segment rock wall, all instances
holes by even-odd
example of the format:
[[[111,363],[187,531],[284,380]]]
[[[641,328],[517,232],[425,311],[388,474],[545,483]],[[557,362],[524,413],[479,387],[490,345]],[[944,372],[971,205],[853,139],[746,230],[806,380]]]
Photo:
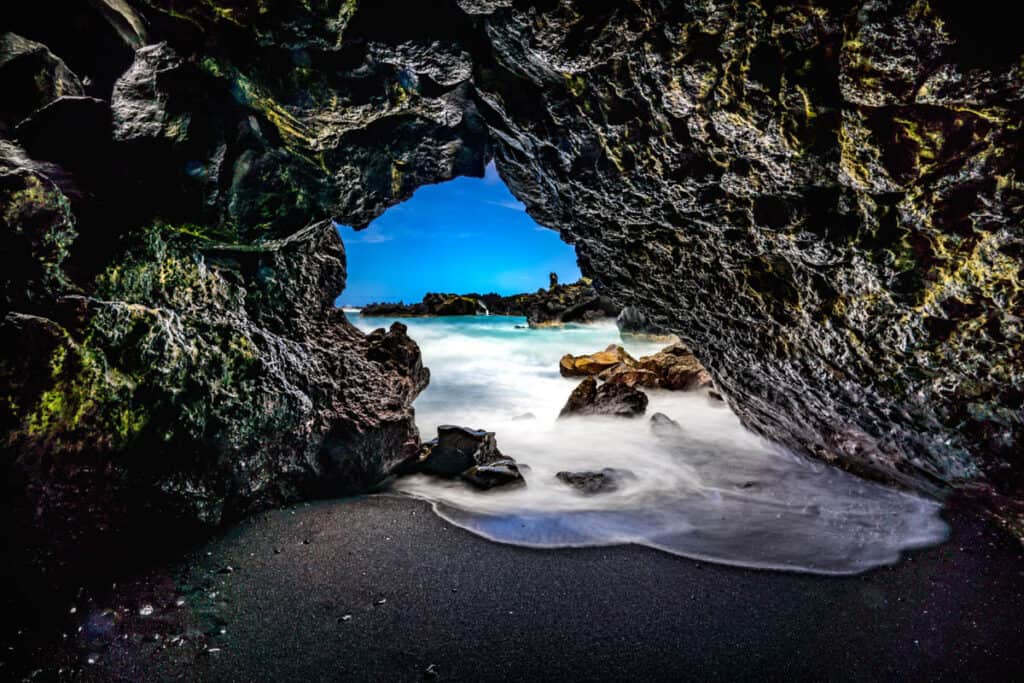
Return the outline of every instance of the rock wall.
[[[575,245],[583,272],[693,347],[747,425],[788,446],[869,475],[937,493],[953,487],[982,493],[1008,520],[1019,514],[1024,361],[1022,331],[1021,47],[996,10],[943,0],[839,2],[426,0],[422,2],[97,0],[73,6],[40,0],[0,11],[0,86],[11,95],[0,108],[0,230],[5,347],[2,416],[9,481],[37,517],[138,508],[204,523],[297,497],[354,489],[378,479],[417,442],[408,404],[427,380],[415,349],[399,329],[364,337],[330,307],[344,280],[344,250],[326,217],[359,227],[425,183],[481,173],[489,157],[533,216]]]

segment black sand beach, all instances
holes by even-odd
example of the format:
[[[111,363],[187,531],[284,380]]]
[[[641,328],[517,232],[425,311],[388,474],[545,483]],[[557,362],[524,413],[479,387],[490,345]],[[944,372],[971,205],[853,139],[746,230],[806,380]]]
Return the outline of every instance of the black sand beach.
[[[913,553],[897,565],[857,576],[840,578],[738,569],[698,562],[639,547],[620,547],[543,551],[494,544],[443,522],[423,502],[395,496],[373,496],[345,501],[316,503],[256,516],[193,553],[178,566],[152,571],[78,607],[68,623],[84,626],[54,651],[35,652],[39,679],[56,678],[60,667],[84,680],[322,681],[339,680],[867,680],[1011,680],[1024,668],[1024,558],[1019,544],[975,518],[953,514],[953,538],[942,546]]]

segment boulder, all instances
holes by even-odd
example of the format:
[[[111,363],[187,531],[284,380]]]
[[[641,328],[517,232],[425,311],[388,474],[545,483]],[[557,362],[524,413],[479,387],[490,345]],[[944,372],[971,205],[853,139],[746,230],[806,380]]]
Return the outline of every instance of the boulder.
[[[662,387],[667,389],[685,391],[712,386],[711,376],[687,347],[680,343],[672,345],[653,355],[641,357],[637,363],[639,368],[653,372],[658,376]]]
[[[619,489],[625,481],[636,479],[636,475],[631,470],[614,468],[604,468],[599,471],[562,471],[555,474],[558,480],[584,494],[589,495],[612,492]]]
[[[402,469],[401,473],[420,473],[448,478],[460,478],[479,488],[487,489],[506,484],[525,484],[514,460],[503,455],[497,447],[495,433],[451,425],[438,426],[438,437],[424,444],[419,458]]]
[[[461,478],[475,487],[485,490],[501,486],[525,486],[525,481],[521,474],[519,465],[513,459],[506,459],[489,464],[475,466],[462,473]]]
[[[586,377],[574,390],[560,413],[559,418],[574,416],[602,415],[632,418],[644,414],[648,403],[648,397],[641,391],[623,384],[606,383],[598,386],[596,378]]]
[[[661,388],[661,378],[652,371],[621,364],[602,371],[597,377],[601,380],[613,384],[624,384],[631,387],[640,386],[646,388]]]
[[[619,314],[616,319],[616,324],[623,339],[630,338],[669,342],[679,339],[666,328],[651,322],[647,316],[638,307],[626,306]]]
[[[603,351],[587,355],[574,356],[570,354],[563,356],[560,361],[560,374],[564,377],[591,376],[600,374],[606,370],[622,365],[629,367],[635,367],[637,362],[619,345],[611,344]]]

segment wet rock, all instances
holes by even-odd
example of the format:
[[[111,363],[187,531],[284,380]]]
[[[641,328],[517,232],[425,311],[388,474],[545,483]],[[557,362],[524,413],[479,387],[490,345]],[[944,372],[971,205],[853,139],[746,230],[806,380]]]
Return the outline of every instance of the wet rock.
[[[446,477],[455,477],[478,465],[485,465],[504,460],[504,457],[498,449],[494,433],[485,431],[450,425],[438,426],[438,437],[424,444],[424,454],[420,456],[416,464],[416,470],[422,473]]]
[[[575,356],[567,354],[560,359],[559,366],[560,374],[564,377],[572,377],[597,375],[606,370],[622,365],[632,368],[638,364],[620,345],[611,344],[603,351],[587,355]]]
[[[682,429],[678,422],[662,413],[659,412],[652,415],[649,422],[651,431],[658,436],[676,436],[682,434]]]
[[[588,323],[615,317],[621,309],[612,299],[598,291],[593,282],[587,279],[582,279],[572,284],[554,284],[547,290],[542,290],[524,302],[525,312],[530,327],[544,327],[559,326],[569,323]]]
[[[616,491],[626,482],[636,478],[635,474],[628,469],[604,468],[598,471],[580,471],[576,472],[562,471],[555,474],[558,480],[586,495],[591,495]]]
[[[644,340],[670,342],[675,336],[666,328],[651,322],[643,311],[636,307],[624,307],[616,319],[616,324],[623,339],[640,339]]]
[[[559,415],[559,419],[574,416],[600,415],[632,418],[644,414],[648,403],[648,397],[641,391],[623,384],[611,384],[607,383],[599,385],[594,377],[586,377],[574,390]]]
[[[525,483],[515,461],[503,455],[498,448],[494,432],[449,425],[438,426],[438,438],[423,444],[423,451],[419,458],[405,465],[400,473],[419,473],[449,478],[457,477],[482,490],[510,484],[521,485]]]
[[[506,459],[485,465],[478,465],[467,470],[460,475],[462,479],[477,488],[485,490],[501,486],[525,486],[525,481],[516,462],[510,459]]]
[[[658,388],[662,387],[662,380],[656,372],[623,364],[619,364],[603,371],[597,375],[598,380],[613,384],[623,384],[630,387]]]
[[[678,390],[687,391],[707,387],[712,384],[712,377],[686,346],[681,344],[674,344],[653,355],[640,358],[636,363],[639,368],[652,372],[659,378],[661,387],[672,390]]]

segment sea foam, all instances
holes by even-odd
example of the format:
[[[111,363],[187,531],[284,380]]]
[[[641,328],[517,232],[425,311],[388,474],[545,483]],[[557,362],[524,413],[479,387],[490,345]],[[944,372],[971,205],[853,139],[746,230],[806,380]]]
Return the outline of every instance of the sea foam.
[[[431,383],[415,404],[418,425],[425,440],[434,436],[438,424],[458,424],[496,432],[500,450],[527,465],[525,488],[479,492],[460,482],[417,476],[400,479],[395,486],[400,491],[432,502],[437,514],[456,525],[497,542],[544,548],[638,544],[689,557],[738,566],[845,575],[896,562],[904,550],[940,543],[949,535],[937,502],[860,479],[828,465],[788,452],[748,431],[725,405],[711,400],[706,392],[649,391],[648,416],[660,411],[678,422],[682,430],[669,436],[653,434],[646,419],[588,417],[557,421],[558,412],[578,381],[560,377],[557,363],[563,353],[591,353],[620,340],[615,326],[609,324],[521,330],[522,318],[492,317],[405,319],[431,370]],[[585,496],[556,479],[557,471],[598,470],[607,467],[628,469],[636,475],[611,492]],[[662,344],[625,344],[634,356],[655,352]],[[388,324],[390,320],[352,317],[363,330]],[[536,415],[533,420],[512,419],[525,413]]]

